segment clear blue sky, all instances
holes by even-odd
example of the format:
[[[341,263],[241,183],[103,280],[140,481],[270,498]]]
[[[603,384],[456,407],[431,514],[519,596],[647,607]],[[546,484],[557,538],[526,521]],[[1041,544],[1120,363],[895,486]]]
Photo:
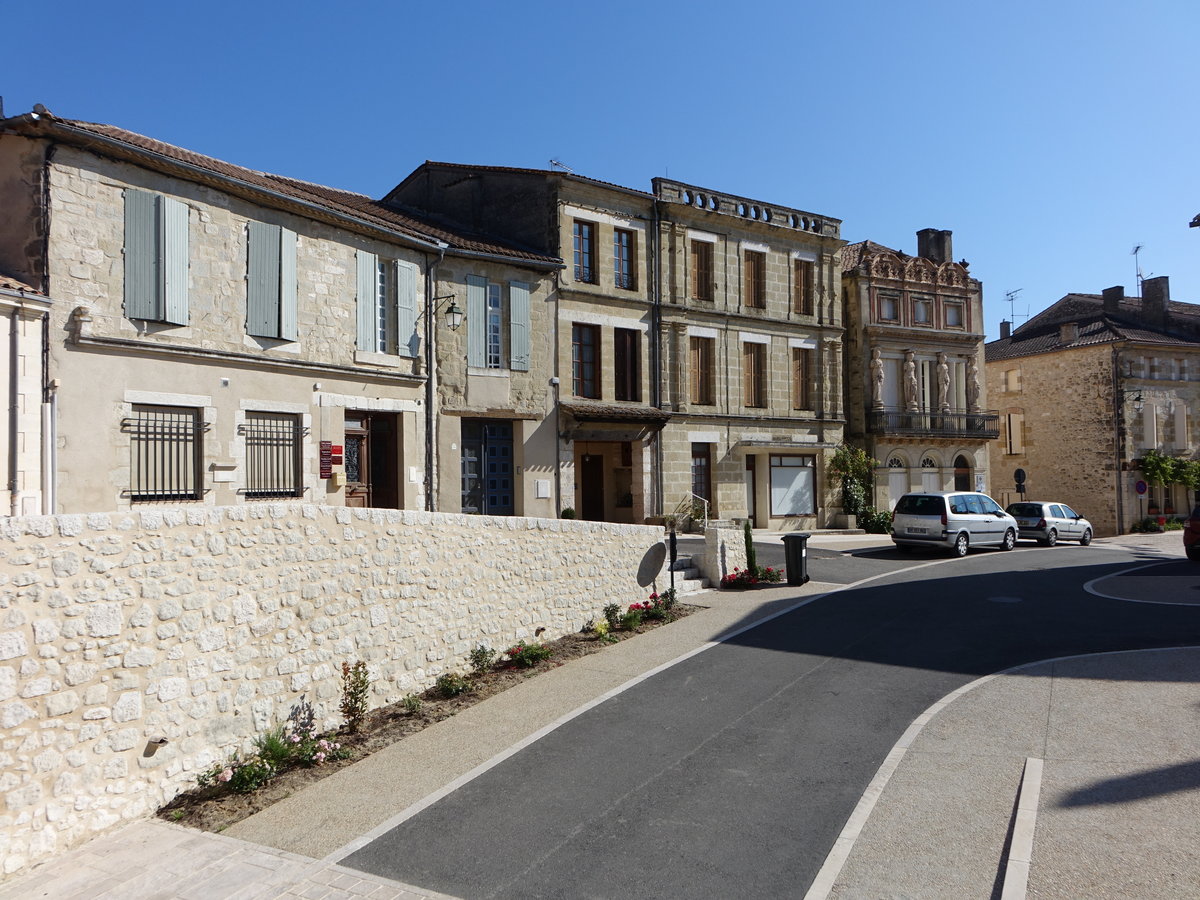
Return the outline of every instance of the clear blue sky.
[[[1200,96],[1197,67],[1200,3],[1190,0],[1139,3],[765,2],[441,3],[86,3],[68,0],[48,6],[20,2],[5,11],[0,80],[6,115],[26,112],[38,101],[62,117],[110,123],[243,165],[379,196],[425,159],[537,167],[559,159],[578,173],[643,189],[658,175],[844,219],[843,236],[915,252],[915,231],[926,226],[953,229],[955,252],[984,283],[988,338],[1009,313],[1005,292],[1020,288],[1017,323],[1070,291],[1095,292],[1118,283],[1135,294],[1133,246],[1140,243],[1143,274],[1170,275],[1172,299],[1200,303],[1200,229],[1187,224],[1200,210]]]

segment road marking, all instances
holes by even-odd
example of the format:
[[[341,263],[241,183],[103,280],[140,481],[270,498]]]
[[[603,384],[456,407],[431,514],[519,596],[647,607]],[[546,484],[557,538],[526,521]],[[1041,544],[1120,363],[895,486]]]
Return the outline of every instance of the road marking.
[[[384,835],[427,808],[490,770],[575,718],[647,680],[655,675],[742,634],[827,596],[881,579],[933,566],[961,562],[956,558],[934,560],[872,576],[813,595],[784,609],[707,642],[667,662],[636,676],[562,716],[536,731],[398,813],[373,829],[327,855],[322,861],[329,864],[336,864]]]
[[[1164,601],[1159,600],[1137,599],[1106,593],[1095,587],[1097,583],[1112,578],[1116,578],[1135,571],[1180,561],[1175,557],[1166,557],[1162,561],[1140,565],[1093,579],[1083,585],[1085,591],[1095,596],[1124,602],[1174,606],[1195,605],[1200,605],[1200,601],[1196,602]]]
[[[979,678],[964,685],[937,701],[913,721],[893,747],[867,787],[806,894],[803,900],[827,900],[853,848],[878,800],[907,751],[926,724],[947,706],[969,692],[1001,676],[1015,674],[1025,669],[1051,663],[1064,662],[1079,659],[1147,652],[1197,650],[1196,646],[1183,646],[1151,648],[1078,654],[1029,662]]]
[[[1018,798],[1016,814],[1005,871],[1001,900],[1025,900],[1031,864],[1043,769],[1043,759],[1027,757]]]

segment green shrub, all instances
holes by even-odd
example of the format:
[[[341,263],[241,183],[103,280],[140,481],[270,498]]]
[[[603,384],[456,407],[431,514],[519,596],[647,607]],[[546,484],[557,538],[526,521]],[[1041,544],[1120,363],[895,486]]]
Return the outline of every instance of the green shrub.
[[[254,742],[257,757],[276,769],[285,767],[292,760],[294,753],[294,744],[289,740],[288,729],[285,725],[280,724],[255,737]]]
[[[619,624],[622,629],[627,630],[633,630],[642,625],[643,615],[641,610],[630,609],[629,611],[621,615],[619,619]]]
[[[575,519],[577,515],[573,507],[564,507],[560,513],[560,518],[565,519]]]
[[[744,523],[744,541],[747,560],[747,568],[752,571],[757,570],[756,555],[753,539],[751,525],[748,521]]]
[[[859,515],[859,524],[867,533],[880,534],[888,534],[891,529],[891,515],[886,509],[882,510],[868,506],[863,508]]]
[[[603,615],[609,627],[610,631],[616,630],[620,625],[620,619],[621,615],[620,606],[615,603],[609,603],[603,609]]]
[[[511,663],[519,667],[531,667],[537,663],[548,658],[552,655],[552,649],[538,642],[530,643],[520,642],[507,650],[506,653]]]
[[[406,712],[410,714],[416,714],[422,709],[422,702],[420,697],[414,694],[410,694],[403,697],[402,704]]]
[[[494,663],[496,655],[496,651],[485,645],[480,644],[471,651],[469,657],[472,673],[477,677],[484,675],[491,669]]]
[[[449,699],[472,690],[473,686],[469,679],[459,673],[447,673],[438,677],[434,684],[435,689],[442,697]]]
[[[363,661],[359,660],[352,665],[346,662],[342,662],[342,696],[340,710],[350,733],[357,733],[368,711],[368,698],[371,682],[367,666]]]

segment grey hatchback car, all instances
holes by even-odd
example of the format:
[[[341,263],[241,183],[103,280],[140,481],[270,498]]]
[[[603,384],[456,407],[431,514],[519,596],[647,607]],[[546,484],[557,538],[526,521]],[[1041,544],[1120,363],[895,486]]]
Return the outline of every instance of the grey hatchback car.
[[[898,500],[892,516],[892,540],[901,551],[916,546],[939,547],[951,550],[957,556],[965,556],[971,546],[997,546],[1004,550],[1012,550],[1016,542],[1018,529],[1016,521],[988,495],[975,492],[915,492],[905,494]]]
[[[1036,540],[1045,546],[1053,546],[1060,540],[1076,540],[1083,546],[1090,544],[1093,534],[1092,524],[1064,503],[1041,501],[1024,501],[1010,504],[1006,511],[1017,520],[1020,537]]]

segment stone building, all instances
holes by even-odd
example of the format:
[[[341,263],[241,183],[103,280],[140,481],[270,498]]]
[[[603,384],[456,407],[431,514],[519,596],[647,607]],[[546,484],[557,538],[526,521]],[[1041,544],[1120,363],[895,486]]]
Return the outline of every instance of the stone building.
[[[53,385],[47,372],[44,345],[49,325],[50,300],[30,285],[6,275],[0,269],[0,312],[6,320],[6,334],[0,342],[0,373],[6,412],[0,435],[0,457],[4,460],[5,476],[0,489],[0,515],[41,515],[53,510],[53,482],[51,472],[52,435],[49,430],[53,400]]]
[[[1144,280],[1141,298],[1125,298],[1123,286],[1106,289],[1102,294],[1068,294],[1014,331],[1008,322],[1001,323],[1001,338],[986,345],[986,374],[989,394],[1001,410],[1001,436],[991,447],[992,468],[999,482],[996,498],[1004,504],[1020,499],[1010,478],[1017,467],[1026,471],[1026,498],[1063,501],[1092,521],[1097,535],[1123,533],[1153,510],[1187,513],[1193,499],[1182,485],[1138,491],[1138,461],[1148,448],[1178,457],[1195,458],[1200,448],[1200,429],[1194,419],[1200,407],[1200,305],[1170,301],[1167,276]]]
[[[981,282],[970,276],[966,262],[953,261],[951,231],[924,229],[917,233],[917,253],[914,257],[867,240],[849,245],[842,252],[841,276],[845,299],[847,428],[850,439],[878,460],[873,498],[867,498],[878,509],[891,509],[902,494],[910,490],[988,490],[989,442],[998,436],[998,413],[987,409],[982,372],[984,331]]]
[[[556,294],[559,472],[561,504],[585,518],[631,523],[693,507],[692,496],[703,499],[710,517],[749,517],[762,527],[825,526],[832,512],[824,496],[824,459],[842,437],[840,318],[833,254],[839,246],[839,220],[656,179],[652,194],[561,171],[475,166],[430,162],[413,171],[385,200],[414,215],[497,235],[539,253],[565,259]]]
[[[672,415],[662,434],[663,490],[668,509],[691,496],[703,498],[717,517],[749,519],[755,527],[782,529],[829,527],[838,502],[824,471],[829,456],[843,438],[842,312],[840,304],[839,219],[657,178],[652,181],[658,203],[661,294],[662,398]]]
[[[178,503],[224,506],[265,499],[412,509],[464,509],[458,459],[442,461],[455,477],[440,476],[434,448],[445,430],[437,420],[439,383],[434,364],[437,350],[483,332],[484,317],[458,335],[448,325],[450,305],[499,292],[507,306],[506,381],[511,387],[459,405],[485,417],[498,411],[510,416],[514,477],[500,492],[505,512],[553,516],[555,502],[525,470],[548,472],[554,465],[553,443],[534,433],[553,405],[530,355],[546,370],[547,342],[513,338],[542,328],[558,259],[419,221],[369,197],[249,170],[114,127],[62,119],[40,110],[0,122],[0,270],[54,298],[48,322],[55,496],[50,512],[123,510],[139,504]]]

